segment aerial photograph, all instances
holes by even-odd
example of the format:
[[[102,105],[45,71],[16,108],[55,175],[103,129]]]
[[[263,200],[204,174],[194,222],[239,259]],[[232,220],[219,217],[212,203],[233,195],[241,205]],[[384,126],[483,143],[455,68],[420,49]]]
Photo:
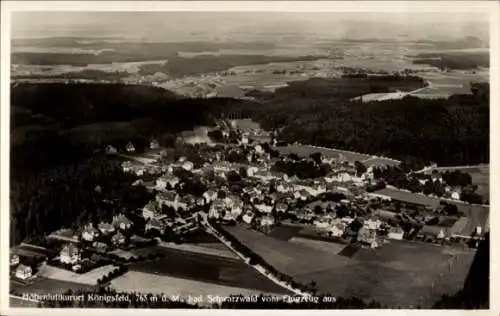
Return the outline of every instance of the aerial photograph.
[[[490,135],[490,15],[476,13],[247,12],[165,11],[15,11],[10,15],[10,126],[9,251],[8,301],[10,308],[313,309],[489,309]]]

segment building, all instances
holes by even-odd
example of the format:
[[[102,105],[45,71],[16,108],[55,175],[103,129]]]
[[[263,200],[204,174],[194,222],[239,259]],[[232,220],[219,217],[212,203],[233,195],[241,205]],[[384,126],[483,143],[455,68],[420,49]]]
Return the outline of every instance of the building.
[[[178,177],[171,175],[166,175],[159,177],[156,181],[156,188],[160,190],[163,190],[167,189],[167,186],[170,186],[170,188],[174,188],[179,182],[180,184],[180,180]]]
[[[341,223],[337,223],[337,224],[331,226],[329,230],[329,235],[331,232],[331,236],[334,237],[342,237],[345,231],[346,225],[345,225]]]
[[[274,217],[270,216],[263,216],[260,221],[261,226],[271,226],[275,224],[275,220]]]
[[[60,261],[63,263],[70,264],[74,264],[80,261],[81,259],[81,252],[76,245],[70,243],[66,245],[65,245],[61,251],[60,254]]]
[[[157,140],[152,140],[150,143],[150,148],[153,149],[157,149],[159,148],[159,144]]]
[[[131,143],[133,142],[129,142],[126,146],[126,151],[129,152],[135,152],[135,148],[133,144]]]
[[[219,200],[220,199],[213,201],[213,202],[210,207],[209,212],[209,217],[212,218],[219,218],[223,217],[227,210],[226,205],[224,200]]]
[[[177,192],[173,191],[167,191],[165,192],[161,192],[156,195],[156,200],[159,204],[160,205],[164,205],[168,207],[173,207],[171,208],[177,209],[176,205],[179,198]]]
[[[254,215],[255,216],[253,212],[248,210],[249,211],[246,211],[242,218],[243,222],[244,222],[249,225],[251,224],[253,219],[254,219]]]
[[[153,218],[146,223],[145,228],[146,232],[150,232],[150,231],[154,230],[160,233],[160,234],[164,234],[167,227],[165,221]]]
[[[203,197],[205,198],[206,203],[209,203],[213,201],[218,198],[217,197],[218,195],[216,191],[212,190],[209,190],[203,193]]]
[[[184,161],[182,164],[182,168],[188,171],[189,171],[193,170],[194,166],[194,163],[190,161]]]
[[[143,218],[147,221],[149,219],[157,218],[161,216],[162,216],[161,207],[157,201],[151,201],[145,206],[144,206],[142,214],[143,214]]]
[[[122,161],[121,167],[122,165],[122,170],[125,172],[131,172],[132,170],[132,163],[129,161],[124,161],[123,163]]]
[[[196,198],[192,195],[186,195],[181,197],[180,197],[177,202],[174,206],[175,210],[177,211],[182,209],[183,210],[188,210],[192,208],[196,205]]]
[[[124,245],[126,242],[126,238],[121,232],[117,232],[116,234],[112,236],[111,241],[114,244],[112,245],[119,246]]]
[[[124,215],[122,214],[120,214],[113,217],[113,224],[116,228],[117,227],[122,230],[127,230],[131,228],[133,224],[133,222]]]
[[[391,227],[391,228],[388,233],[387,237],[390,239],[397,240],[403,240],[404,234],[403,230],[401,228],[397,227]]]
[[[29,266],[22,264],[20,264],[16,269],[15,274],[17,278],[22,279],[24,280],[32,277],[32,268]]]
[[[94,239],[98,237],[99,233],[98,229],[97,229],[91,224],[90,224],[83,230],[82,235],[82,239],[88,241],[94,241]]]
[[[287,204],[282,202],[278,202],[277,204],[276,202],[275,208],[278,213],[284,213],[288,210],[288,206]]]
[[[105,150],[106,154],[115,154],[117,153],[117,149],[114,147],[110,145],[108,145]]]
[[[19,264],[20,263],[20,259],[18,255],[16,254],[12,254],[11,252],[10,257],[10,266],[15,266]]]
[[[271,213],[273,208],[273,206],[268,205],[264,203],[259,203],[255,205],[255,208],[261,212],[266,213]]]
[[[115,232],[116,229],[115,228],[111,223],[106,223],[102,222],[98,224],[98,228],[100,232],[104,235],[109,235]]]

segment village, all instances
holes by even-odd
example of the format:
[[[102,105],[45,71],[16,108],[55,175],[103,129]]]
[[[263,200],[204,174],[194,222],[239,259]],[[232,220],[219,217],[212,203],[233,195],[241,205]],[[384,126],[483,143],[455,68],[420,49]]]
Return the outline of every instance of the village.
[[[128,265],[135,262],[160,260],[166,256],[157,247],[177,249],[191,236],[203,232],[219,235],[212,223],[218,227],[240,227],[267,235],[277,231],[301,231],[301,238],[322,241],[327,245],[346,245],[377,250],[393,242],[431,243],[441,247],[475,248],[488,228],[488,205],[473,205],[460,201],[459,188],[446,185],[440,173],[428,167],[418,178],[423,185],[427,180],[438,181],[444,185],[445,193],[440,197],[398,189],[386,184],[374,175],[376,169],[396,166],[401,162],[389,158],[299,144],[280,146],[272,133],[263,130],[254,122],[248,119],[232,120],[220,119],[208,133],[215,137],[215,141],[195,143],[191,140],[181,139],[178,148],[161,148],[156,140],[152,140],[145,152],[136,152],[134,145],[130,142],[123,153],[110,145],[104,149],[110,159],[120,159],[123,172],[135,175],[137,179],[131,186],[142,186],[155,196],[141,209],[124,211],[114,215],[112,221],[86,225],[77,229],[62,229],[47,236],[47,245],[22,244],[12,250],[10,260],[12,283],[26,284],[36,282],[38,273],[45,277],[94,285],[105,284],[126,272]],[[206,250],[184,247],[190,251],[202,252]]]

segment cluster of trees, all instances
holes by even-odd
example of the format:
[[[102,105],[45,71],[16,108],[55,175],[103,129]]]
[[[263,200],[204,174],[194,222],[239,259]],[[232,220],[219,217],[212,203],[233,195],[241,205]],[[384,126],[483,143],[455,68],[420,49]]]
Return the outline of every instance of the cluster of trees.
[[[425,64],[437,67],[441,69],[476,69],[480,67],[489,67],[489,52],[441,52],[439,53],[431,53],[419,54],[413,62],[413,64]]]
[[[294,161],[279,160],[273,165],[272,170],[278,172],[282,172],[290,176],[297,176],[298,178],[305,179],[323,177],[327,175],[331,171],[331,167],[327,164],[318,165],[313,161],[304,160]]]
[[[145,205],[152,196],[143,188],[130,186],[136,178],[129,174],[123,173],[119,162],[98,156],[88,159],[75,162],[71,165],[64,165],[57,168],[49,169],[28,175],[18,175],[11,183],[11,219],[10,240],[11,244],[16,244],[28,237],[42,236],[64,227],[69,228],[81,227],[90,221],[96,224],[101,221],[111,220],[112,216],[126,210],[133,210]]]
[[[447,171],[441,174],[442,179],[449,185],[452,186],[465,187],[472,184],[472,178],[470,174],[463,172],[460,171],[460,170],[456,170],[451,172]]]
[[[389,166],[382,168],[375,167],[373,170],[374,178],[390,185],[416,193],[420,192],[430,196],[432,194],[440,197],[445,194],[445,185],[462,187],[460,199],[465,202],[473,204],[480,204],[484,203],[483,198],[475,192],[477,186],[472,185],[472,179],[470,175],[457,170],[452,172],[446,172],[441,175],[444,183],[438,180],[432,180],[431,176],[420,176],[416,174],[407,175],[401,166]],[[424,184],[420,183],[419,179],[425,180]],[[384,187],[384,185],[380,184],[380,189]]]
[[[122,265],[112,271],[108,274],[103,276],[97,280],[97,285],[101,285],[106,284],[113,279],[120,276],[124,274],[128,271],[128,267],[126,265]]]
[[[267,129],[279,129],[278,140],[290,143],[297,141],[303,143],[393,157],[403,161],[415,171],[432,162],[442,165],[470,165],[488,161],[489,153],[489,99],[486,92],[490,90],[487,84],[480,89],[486,93],[477,93],[471,96],[459,95],[445,99],[427,100],[409,96],[399,100],[374,101],[367,104],[359,104],[347,98],[366,93],[356,82],[357,79],[347,79],[353,82],[353,86],[344,86],[339,83],[321,82],[317,80],[293,84],[289,87],[277,90],[275,94],[263,97],[263,106],[257,106],[243,111]]]

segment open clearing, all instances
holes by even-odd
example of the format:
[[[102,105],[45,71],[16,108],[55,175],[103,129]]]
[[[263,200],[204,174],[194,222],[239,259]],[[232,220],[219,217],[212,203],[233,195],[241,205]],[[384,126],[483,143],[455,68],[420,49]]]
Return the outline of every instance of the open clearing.
[[[416,306],[429,307],[445,293],[451,294],[455,293],[462,287],[471,265],[475,252],[468,249],[457,249],[429,244],[393,241],[377,249],[359,249],[353,253],[351,258],[338,255],[333,251],[326,251],[312,248],[314,246],[278,240],[244,228],[236,226],[225,228],[241,242],[254,251],[278,270],[293,277],[299,282],[306,283],[313,281],[317,283],[319,292],[345,297],[357,296],[369,300],[373,299],[391,307],[405,307]]]
[[[311,145],[294,144],[284,147],[275,147],[274,149],[278,151],[283,154],[289,154],[293,153],[299,156],[304,157],[309,157],[311,154],[319,152],[325,157],[338,159],[342,156],[347,160],[351,162],[367,160],[373,156],[365,154],[333,149],[316,147]]]
[[[80,274],[74,272],[48,265],[45,264],[40,267],[39,276],[64,281],[80,283],[90,285],[96,285],[98,279],[109,273],[117,268],[116,266],[110,265],[103,266],[92,270],[86,273]]]
[[[293,243],[298,244],[312,248],[318,250],[327,252],[333,254],[339,254],[346,246],[345,244],[330,242],[323,241],[310,239],[298,237],[293,237],[288,241]]]
[[[322,270],[330,268],[340,268],[348,264],[348,260],[341,256],[302,245],[273,238],[258,232],[238,226],[225,227],[225,229],[245,245],[254,251],[266,261],[278,270],[288,275],[293,276],[299,274]]]
[[[169,242],[159,242],[159,246],[172,249],[202,254],[206,254],[221,257],[223,258],[238,259],[239,257],[231,251],[228,248],[221,244],[222,247],[207,247],[203,244],[177,244]]]
[[[236,287],[226,286],[203,282],[178,278],[162,275],[158,275],[134,271],[130,271],[115,279],[111,283],[111,287],[118,291],[163,294],[167,296],[178,295],[184,298],[191,296],[200,296],[205,297],[208,295],[217,296],[242,295],[247,296],[265,294],[280,294],[275,292],[263,292],[259,290],[252,290]]]
[[[181,278],[212,283],[227,286],[238,287],[257,290],[263,292],[288,293],[288,290],[282,288],[271,281],[240,260],[224,257],[178,250],[179,249],[166,248],[158,246],[154,251],[164,253],[166,258],[152,262],[142,262],[134,263],[129,266],[129,271],[134,271],[147,273]]]

